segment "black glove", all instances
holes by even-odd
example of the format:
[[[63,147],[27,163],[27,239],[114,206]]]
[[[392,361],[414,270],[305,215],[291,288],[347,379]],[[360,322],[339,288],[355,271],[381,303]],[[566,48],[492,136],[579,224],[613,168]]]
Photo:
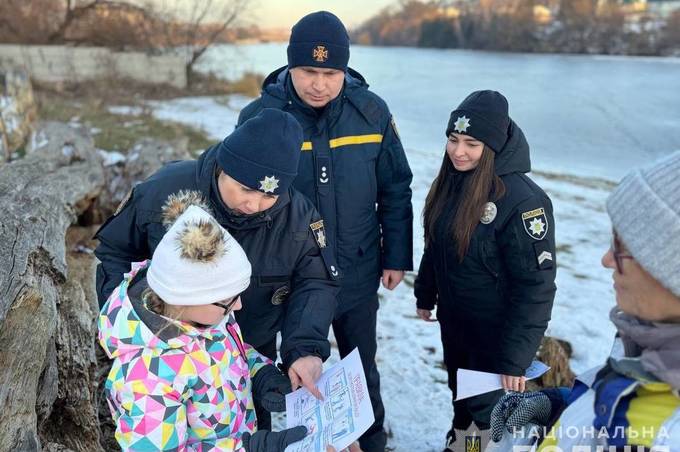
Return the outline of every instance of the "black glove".
[[[520,429],[529,423],[545,426],[549,423],[551,416],[552,404],[548,396],[540,391],[523,393],[513,392],[506,394],[498,401],[493,410],[491,416],[491,439],[495,442],[499,442],[502,438],[506,430],[510,433]]]
[[[307,428],[304,426],[298,426],[293,428],[280,431],[281,432],[274,432],[266,430],[260,430],[251,435],[250,433],[244,433],[242,437],[243,446],[246,452],[283,452],[287,446],[303,439],[307,433]]]
[[[282,412],[286,410],[285,399],[285,395],[292,392],[291,382],[288,377],[283,375],[274,365],[266,365],[259,369],[252,380],[253,388],[253,397],[267,412]]]

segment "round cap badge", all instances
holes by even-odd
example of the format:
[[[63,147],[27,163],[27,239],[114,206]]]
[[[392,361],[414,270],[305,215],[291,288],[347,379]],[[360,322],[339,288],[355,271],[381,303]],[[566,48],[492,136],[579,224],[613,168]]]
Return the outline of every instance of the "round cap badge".
[[[480,221],[483,224],[489,224],[494,221],[497,215],[497,209],[496,205],[492,202],[488,202],[484,204],[483,211]]]
[[[290,288],[288,285],[284,285],[276,290],[272,296],[271,301],[272,305],[279,305],[283,303],[287,298],[290,292]]]

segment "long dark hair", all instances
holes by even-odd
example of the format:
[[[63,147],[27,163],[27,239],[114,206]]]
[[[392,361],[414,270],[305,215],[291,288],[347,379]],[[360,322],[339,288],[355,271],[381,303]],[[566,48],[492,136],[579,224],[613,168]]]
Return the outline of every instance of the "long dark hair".
[[[461,188],[459,193],[453,194],[454,178],[453,166],[446,152],[438,174],[432,184],[427,196],[423,213],[426,246],[431,243],[434,233],[434,225],[443,213],[448,201],[447,197],[452,195],[461,198],[454,218],[449,227],[451,231],[451,237],[456,245],[458,259],[462,262],[468,250],[472,235],[482,216],[485,202],[496,201],[505,195],[505,187],[500,177],[495,174],[495,152],[485,145],[478,166],[473,170]]]

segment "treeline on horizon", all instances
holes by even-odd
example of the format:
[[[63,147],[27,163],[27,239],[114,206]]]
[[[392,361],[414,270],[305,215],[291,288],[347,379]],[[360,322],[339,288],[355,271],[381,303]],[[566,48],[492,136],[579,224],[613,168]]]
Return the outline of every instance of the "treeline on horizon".
[[[618,0],[482,0],[436,1],[402,0],[397,7],[388,7],[352,31],[353,42],[365,45],[468,49],[500,51],[632,55],[680,55],[680,8],[665,17],[653,14],[633,2],[624,3]]]

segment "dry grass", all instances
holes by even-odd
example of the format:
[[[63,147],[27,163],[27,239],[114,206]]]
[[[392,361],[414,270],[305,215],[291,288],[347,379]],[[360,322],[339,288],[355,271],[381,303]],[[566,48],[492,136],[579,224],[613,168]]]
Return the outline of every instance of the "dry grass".
[[[179,97],[196,96],[218,96],[232,94],[242,94],[252,97],[258,97],[263,79],[263,75],[247,72],[240,79],[232,81],[222,79],[213,74],[194,74],[191,78],[191,84],[186,88],[180,88],[166,84],[153,84],[130,79],[111,77],[85,81],[48,83],[33,81],[33,85],[37,90],[56,94],[71,99],[96,99],[106,103],[120,105],[134,105],[146,100],[165,100]]]
[[[125,153],[141,138],[148,137],[169,141],[185,137],[189,140],[189,149],[203,149],[214,143],[203,131],[186,125],[155,119],[149,112],[133,115],[113,114],[108,109],[108,104],[99,99],[88,97],[78,100],[43,91],[36,91],[40,119],[65,122],[76,121],[85,125],[92,131],[96,147],[107,150],[114,150]]]
[[[194,77],[190,88],[181,89],[168,85],[151,84],[125,79],[109,78],[83,82],[53,83],[33,82],[38,106],[38,119],[67,122],[76,120],[94,130],[95,143],[98,148],[126,152],[139,138],[148,137],[170,141],[183,137],[189,138],[189,149],[196,150],[203,149],[214,143],[203,131],[190,126],[154,118],[149,110],[144,108],[144,102],[148,100],[165,100],[179,97],[204,95],[209,96],[218,96],[228,94],[258,95],[264,77],[257,74],[247,73],[240,79],[232,82],[220,79],[212,74],[200,74]],[[110,112],[108,107],[114,105],[124,105],[141,107],[141,114],[118,114]]]

